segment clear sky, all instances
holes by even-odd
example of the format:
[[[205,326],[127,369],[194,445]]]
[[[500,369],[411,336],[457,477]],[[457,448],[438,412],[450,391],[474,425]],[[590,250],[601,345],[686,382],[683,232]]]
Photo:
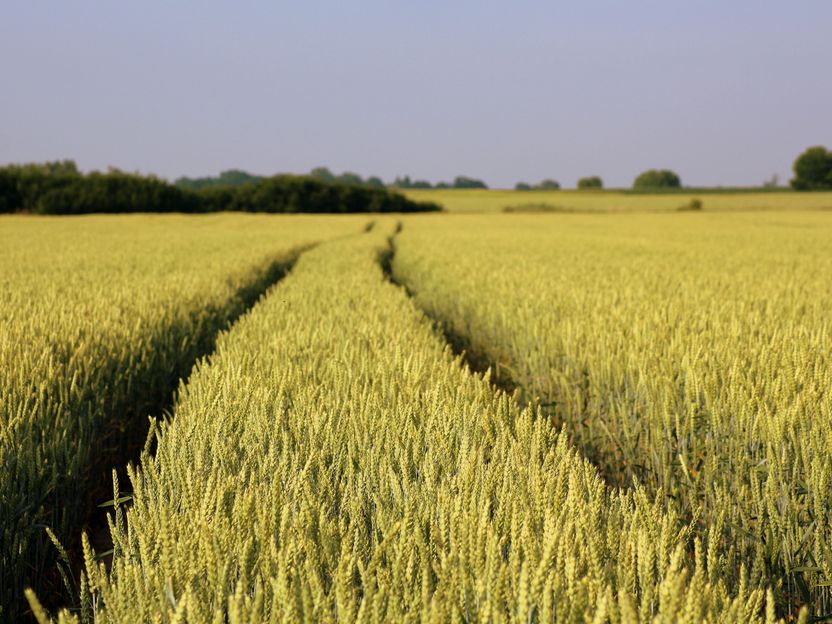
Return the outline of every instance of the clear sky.
[[[637,173],[652,166],[673,168],[687,185],[757,185],[775,173],[787,181],[795,155],[810,144],[832,145],[832,0],[601,0],[492,2],[485,0],[219,1],[3,0],[0,10],[0,163],[74,158],[82,169],[121,168],[172,177],[214,174],[232,167],[257,173],[304,172],[318,165],[391,179],[400,173],[436,181],[462,174],[483,178],[493,187],[552,177],[569,187],[582,175],[600,174],[608,186],[629,185]]]

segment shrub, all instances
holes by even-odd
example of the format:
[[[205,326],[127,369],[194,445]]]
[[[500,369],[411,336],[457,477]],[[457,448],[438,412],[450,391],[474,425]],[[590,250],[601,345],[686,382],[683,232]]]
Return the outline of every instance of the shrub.
[[[689,202],[677,208],[677,211],[701,211],[703,208],[703,203],[701,199],[697,198],[691,198]]]
[[[575,210],[559,206],[544,202],[534,202],[515,205],[505,206],[502,212],[511,213],[529,213],[552,212],[575,212]]]

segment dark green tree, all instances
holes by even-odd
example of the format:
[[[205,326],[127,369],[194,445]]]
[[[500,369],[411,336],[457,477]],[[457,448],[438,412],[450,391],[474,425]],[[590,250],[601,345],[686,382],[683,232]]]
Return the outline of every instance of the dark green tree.
[[[454,188],[463,189],[488,189],[487,185],[481,180],[465,176],[458,176],[454,179],[453,186]]]
[[[332,182],[336,179],[334,175],[327,167],[316,167],[309,172],[309,177],[325,182]]]
[[[253,175],[238,169],[222,171],[219,176],[213,177],[204,177],[196,178],[180,177],[175,181],[175,185],[180,188],[196,190],[206,188],[225,186],[235,186],[262,181],[263,176]]]
[[[47,175],[58,176],[78,176],[80,173],[75,162],[70,159],[65,159],[67,160],[48,162],[41,165]]]
[[[515,190],[518,191],[528,191],[532,189],[531,185],[527,183],[523,182],[518,182],[515,186]]]
[[[560,184],[556,181],[552,179],[545,179],[541,181],[537,188],[544,190],[560,190]]]
[[[832,152],[821,145],[807,148],[795,161],[793,167],[795,176],[791,181],[791,186],[796,190],[825,190],[832,189]]]
[[[86,175],[72,173],[73,168],[64,166],[52,167],[48,165],[12,165],[0,168],[0,212],[26,212],[44,214],[124,213],[135,212],[202,212],[225,211],[341,213],[364,212],[411,212],[441,210],[438,205],[427,202],[417,202],[384,188],[375,188],[362,184],[345,184],[304,176],[279,175],[267,178],[254,177],[239,171],[225,172],[205,186],[196,190],[173,185],[157,177],[123,172],[113,169],[106,173],[93,172]],[[229,183],[216,183],[221,178]]]
[[[680,177],[675,172],[665,169],[659,170],[655,169],[651,169],[641,173],[634,181],[632,189],[639,190],[663,189],[672,188],[681,188],[681,182]]]
[[[362,185],[364,182],[363,178],[358,174],[351,172],[345,172],[337,176],[336,176],[334,181],[340,184],[353,185]]]
[[[582,190],[597,189],[603,189],[603,183],[602,179],[598,176],[588,176],[579,179],[577,184],[577,188]]]

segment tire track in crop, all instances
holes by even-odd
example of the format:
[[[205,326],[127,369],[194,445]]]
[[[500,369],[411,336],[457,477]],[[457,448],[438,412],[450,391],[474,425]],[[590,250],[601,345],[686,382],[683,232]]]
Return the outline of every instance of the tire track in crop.
[[[71,534],[61,536],[67,557],[60,556],[68,570],[62,571],[57,567],[53,548],[51,556],[45,553],[42,578],[33,587],[46,608],[51,609],[61,605],[74,604],[78,596],[78,586],[68,593],[67,582],[63,577],[68,571],[69,585],[76,584],[79,578],[78,571],[83,568],[83,554],[80,547],[82,533],[86,532],[100,559],[109,567],[112,546],[105,507],[111,507],[113,499],[113,474],[117,475],[120,484],[129,483],[126,470],[128,463],[137,461],[143,448],[154,442],[149,424],[153,419],[170,417],[180,388],[187,383],[198,362],[210,357],[214,353],[218,337],[245,315],[274,287],[289,274],[302,254],[318,245],[316,243],[292,249],[284,259],[272,261],[254,282],[246,284],[236,291],[230,300],[236,303],[229,305],[230,315],[218,318],[214,330],[204,336],[197,350],[167,379],[163,381],[161,390],[154,393],[151,399],[140,404],[126,405],[112,418],[99,446],[100,450],[87,469],[86,479],[91,483],[84,504],[86,510],[84,520]],[[21,594],[20,600],[26,603]]]
[[[528,402],[522,399],[522,387],[513,377],[508,367],[496,362],[482,350],[478,349],[474,342],[462,334],[455,332],[449,323],[442,319],[429,313],[417,304],[415,296],[406,283],[398,280],[393,271],[392,266],[396,251],[396,238],[404,228],[403,223],[399,220],[393,234],[387,239],[388,249],[381,256],[379,260],[383,273],[389,282],[403,290],[417,309],[433,322],[436,331],[449,346],[454,354],[461,357],[470,370],[481,375],[487,375],[489,381],[494,388],[512,396],[521,406],[525,406]]]
[[[383,272],[390,282],[404,290],[415,306],[428,318],[432,321],[437,332],[451,348],[454,354],[462,358],[471,371],[487,377],[493,388],[508,394],[522,407],[532,406],[542,414],[553,419],[558,426],[562,426],[562,421],[557,418],[556,404],[536,397],[530,397],[523,385],[513,373],[511,366],[499,361],[485,349],[478,346],[474,338],[453,330],[452,324],[440,316],[430,312],[418,304],[415,294],[406,283],[398,279],[393,270],[393,262],[396,252],[396,238],[403,229],[403,223],[399,222],[393,235],[388,238],[388,251],[379,259]],[[597,457],[592,448],[581,446],[580,451],[596,468],[607,486],[615,488],[623,487],[627,488],[632,487],[633,483],[622,484],[619,475],[604,468],[606,464]]]

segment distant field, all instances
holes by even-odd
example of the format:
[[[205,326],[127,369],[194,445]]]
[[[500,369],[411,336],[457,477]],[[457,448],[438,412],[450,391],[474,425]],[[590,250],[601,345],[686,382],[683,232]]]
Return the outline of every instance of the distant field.
[[[509,206],[519,206],[525,204],[546,204],[565,211],[593,211],[638,212],[671,211],[690,203],[691,199],[697,198],[702,201],[704,210],[725,211],[760,210],[805,210],[832,209],[832,192],[800,193],[787,191],[777,192],[749,192],[727,191],[723,193],[710,191],[700,191],[648,194],[639,194],[622,191],[580,191],[572,190],[550,191],[528,191],[465,189],[437,190],[409,190],[403,191],[406,196],[416,201],[430,201],[438,203],[450,212],[498,212]]]

